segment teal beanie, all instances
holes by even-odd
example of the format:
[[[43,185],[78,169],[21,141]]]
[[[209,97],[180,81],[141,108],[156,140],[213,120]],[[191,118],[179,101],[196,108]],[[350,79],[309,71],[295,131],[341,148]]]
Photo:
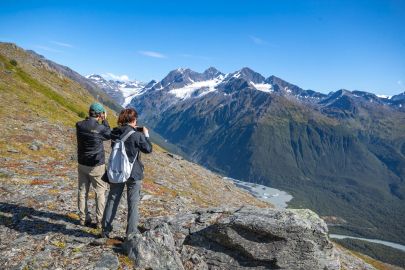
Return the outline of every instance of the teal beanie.
[[[92,103],[90,107],[90,110],[95,112],[96,113],[101,113],[105,112],[105,110],[103,106],[99,103],[95,102],[96,103]]]

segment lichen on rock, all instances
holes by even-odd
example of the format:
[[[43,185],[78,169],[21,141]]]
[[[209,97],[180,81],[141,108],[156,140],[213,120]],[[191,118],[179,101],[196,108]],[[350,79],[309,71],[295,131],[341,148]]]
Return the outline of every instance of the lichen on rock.
[[[125,248],[137,267],[148,269],[273,269],[327,269],[334,270],[340,269],[340,263],[332,243],[328,239],[326,225],[316,214],[308,210],[304,211],[295,211],[265,208],[242,207],[230,209],[204,209],[197,211],[180,214],[172,217],[158,218],[152,218],[145,221],[143,233],[131,235],[125,244]]]

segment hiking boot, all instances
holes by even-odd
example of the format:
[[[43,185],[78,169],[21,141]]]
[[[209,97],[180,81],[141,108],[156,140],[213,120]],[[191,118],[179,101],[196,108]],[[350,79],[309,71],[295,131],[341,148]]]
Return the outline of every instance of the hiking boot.
[[[108,238],[109,240],[110,236],[109,233],[110,235],[110,233],[104,230],[102,230],[100,234],[100,237],[103,238]]]
[[[91,219],[87,219],[85,220],[81,219],[80,221],[80,225],[83,226],[91,226],[92,222]]]

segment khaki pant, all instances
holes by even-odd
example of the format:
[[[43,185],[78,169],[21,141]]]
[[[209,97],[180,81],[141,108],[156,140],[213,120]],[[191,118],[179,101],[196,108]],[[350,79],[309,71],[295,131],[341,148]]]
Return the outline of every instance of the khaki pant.
[[[88,197],[90,185],[91,184],[95,190],[96,198],[95,196],[96,206],[96,222],[101,224],[104,209],[105,205],[105,195],[107,188],[107,184],[101,178],[105,171],[105,165],[95,166],[97,167],[91,167],[79,164],[78,165],[78,204],[79,214],[80,220],[90,221],[90,215],[88,209]]]

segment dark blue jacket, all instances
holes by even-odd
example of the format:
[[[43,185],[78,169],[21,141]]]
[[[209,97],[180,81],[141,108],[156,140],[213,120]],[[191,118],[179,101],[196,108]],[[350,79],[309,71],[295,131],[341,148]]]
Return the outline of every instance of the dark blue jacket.
[[[141,161],[141,152],[146,153],[152,153],[152,145],[148,138],[146,138],[142,132],[137,131],[129,125],[124,125],[126,126],[117,127],[112,130],[111,135],[112,143],[112,147],[114,147],[115,140],[123,138],[129,131],[134,130],[136,131],[125,141],[125,147],[128,158],[131,163],[134,162],[135,157],[138,156],[132,168],[131,177],[137,180],[142,180],[144,177],[143,170],[144,172],[144,166]]]
[[[111,136],[111,132],[110,127],[107,121],[105,119],[100,125],[95,118],[90,117],[85,120],[76,123],[77,146],[78,156],[78,163],[82,165],[93,167],[105,164],[105,156],[104,152],[103,141],[109,140]]]

